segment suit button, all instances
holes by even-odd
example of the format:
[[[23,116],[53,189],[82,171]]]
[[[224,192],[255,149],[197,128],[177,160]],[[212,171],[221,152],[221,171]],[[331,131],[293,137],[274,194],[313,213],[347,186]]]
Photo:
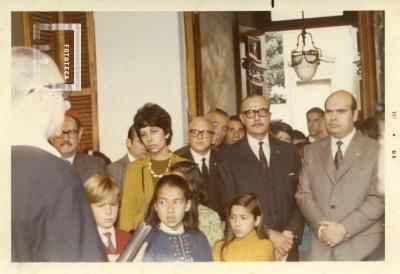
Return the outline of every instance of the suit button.
[[[268,212],[268,216],[271,217],[272,216],[271,212]]]
[[[331,205],[331,208],[334,209],[337,207],[335,205]]]

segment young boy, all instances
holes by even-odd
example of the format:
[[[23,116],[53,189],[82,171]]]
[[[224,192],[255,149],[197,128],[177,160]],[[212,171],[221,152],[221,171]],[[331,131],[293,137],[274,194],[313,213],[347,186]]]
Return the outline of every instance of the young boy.
[[[113,226],[118,217],[120,197],[120,190],[117,182],[107,176],[95,175],[87,180],[84,184],[84,188],[90,204],[97,226],[100,237],[104,244],[109,261],[116,261],[119,256],[131,238],[131,234]]]

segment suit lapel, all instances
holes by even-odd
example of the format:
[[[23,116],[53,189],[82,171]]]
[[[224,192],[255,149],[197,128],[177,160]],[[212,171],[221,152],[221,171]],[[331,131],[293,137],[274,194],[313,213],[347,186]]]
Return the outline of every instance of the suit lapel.
[[[361,137],[359,133],[356,133],[356,134],[351,141],[348,147],[344,156],[344,160],[342,165],[341,165],[337,171],[336,180],[337,182],[344,175],[357,160],[360,155],[361,155],[362,151],[362,141]]]
[[[183,157],[193,162],[194,162],[194,159],[189,147],[190,146],[186,147],[186,151],[184,152]]]
[[[275,175],[274,177],[278,174],[280,170],[279,165],[279,161],[280,151],[278,146],[274,140],[270,137],[269,138],[270,154],[269,167],[271,170],[273,175]],[[277,178],[273,178],[275,179]],[[274,180],[276,181],[278,180]]]
[[[254,154],[248,142],[247,137],[241,140],[240,146],[240,150],[239,155],[241,155],[243,160],[242,163],[245,163],[248,167],[249,171],[250,169],[249,176],[255,177],[254,178],[255,182],[258,182],[257,185],[260,186],[264,183],[264,179],[262,169],[263,171],[261,164],[259,160]],[[261,187],[260,190],[261,192]]]
[[[335,183],[335,174],[336,170],[335,169],[333,157],[331,154],[331,147],[330,145],[331,141],[330,137],[328,137],[321,141],[320,151],[319,151],[321,162],[324,168],[325,173],[327,174],[331,182],[331,183]]]
[[[209,170],[210,175],[215,172],[217,171],[217,166],[216,151],[215,152],[212,148],[210,152]]]

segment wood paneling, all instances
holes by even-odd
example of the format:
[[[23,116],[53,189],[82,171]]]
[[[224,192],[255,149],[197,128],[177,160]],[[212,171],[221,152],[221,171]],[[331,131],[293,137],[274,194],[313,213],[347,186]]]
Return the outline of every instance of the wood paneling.
[[[373,22],[372,18],[372,12],[368,11],[360,11],[358,16],[359,38],[359,47],[361,63],[361,94],[361,113],[364,118],[373,116],[374,112],[374,107],[377,101],[377,87],[376,78],[375,63],[374,40]]]
[[[40,39],[33,40],[33,24],[38,23],[66,23],[81,24],[81,90],[72,92],[69,98],[73,110],[78,111],[82,119],[84,131],[81,142],[90,150],[99,150],[98,124],[97,101],[96,55],[95,50],[94,22],[93,13],[87,12],[24,12],[23,15],[25,46],[31,47],[39,45],[51,45],[50,50],[46,52],[55,60],[61,71],[64,71],[64,45],[69,45],[70,79],[65,80],[67,84],[73,83],[75,67],[74,60],[74,40],[73,31],[41,31],[40,35]]]

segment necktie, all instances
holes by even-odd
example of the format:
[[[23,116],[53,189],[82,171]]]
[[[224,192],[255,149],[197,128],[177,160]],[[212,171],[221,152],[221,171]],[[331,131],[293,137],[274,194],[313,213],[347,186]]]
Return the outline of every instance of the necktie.
[[[341,150],[341,146],[343,143],[342,141],[338,141],[336,142],[337,146],[337,151],[335,155],[334,161],[336,169],[338,169],[341,164],[342,164],[343,160],[343,154]]]
[[[262,148],[263,142],[259,142],[259,158],[262,165],[263,169],[267,169],[268,167],[268,163],[266,157]]]
[[[208,169],[206,163],[205,164],[206,158],[202,158],[202,170],[201,168],[202,176],[204,177],[208,176]]]
[[[106,232],[102,234],[107,237],[108,240],[107,245],[107,249],[109,253],[114,254],[116,253],[116,249],[111,240],[111,232]]]

